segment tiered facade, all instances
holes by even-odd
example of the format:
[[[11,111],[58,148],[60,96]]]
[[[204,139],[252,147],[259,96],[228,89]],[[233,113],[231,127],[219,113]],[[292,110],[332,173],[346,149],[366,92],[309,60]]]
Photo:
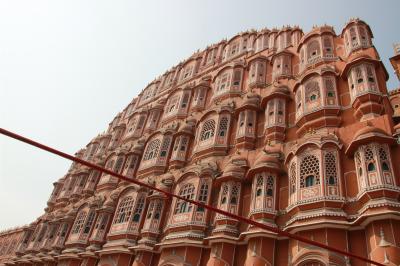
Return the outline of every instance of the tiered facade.
[[[110,123],[106,132],[94,138],[77,156],[129,177],[242,216],[390,265],[400,265],[400,147],[398,143],[400,127],[393,119],[394,112],[386,86],[388,75],[372,42],[372,33],[367,23],[353,18],[338,35],[331,26],[316,27],[305,35],[299,27],[244,32],[198,52],[151,83]],[[367,265],[361,262],[253,227],[182,201],[170,198],[74,163],[66,175],[56,182],[44,214],[28,226],[3,233],[0,237],[0,264],[13,265],[113,266],[124,265]],[[399,101],[399,91],[390,96],[393,101]]]

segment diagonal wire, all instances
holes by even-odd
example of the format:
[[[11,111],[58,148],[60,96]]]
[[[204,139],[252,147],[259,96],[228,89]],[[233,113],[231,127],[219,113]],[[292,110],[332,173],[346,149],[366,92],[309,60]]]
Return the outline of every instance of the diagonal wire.
[[[283,236],[314,246],[337,253],[375,265],[384,266],[383,264],[377,262],[361,256],[333,247],[302,237],[298,235],[287,232],[274,227],[263,224],[245,217],[233,214],[206,204],[189,199],[180,196],[139,181],[135,179],[132,179],[97,165],[81,159],[58,150],[32,140],[2,128],[0,128],[0,133],[7,136],[49,152],[75,162],[97,170],[104,173],[111,175],[120,179],[164,194],[169,197],[173,197],[207,209],[237,220],[277,234]]]

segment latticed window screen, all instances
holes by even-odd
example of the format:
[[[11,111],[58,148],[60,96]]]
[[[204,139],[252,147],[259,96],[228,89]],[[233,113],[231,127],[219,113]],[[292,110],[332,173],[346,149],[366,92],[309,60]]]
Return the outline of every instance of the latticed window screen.
[[[226,200],[228,192],[228,187],[225,183],[222,188],[221,199],[221,204],[225,204],[227,199]]]
[[[145,153],[143,157],[143,160],[149,160],[156,157],[158,153],[161,143],[162,142],[158,139],[154,140],[153,140],[149,143]]]
[[[185,93],[183,96],[183,98],[181,104],[181,108],[186,108],[189,101],[189,95],[190,97],[189,93]]]
[[[118,207],[114,221],[114,224],[124,223],[128,221],[131,215],[134,202],[134,201],[133,197],[129,196],[123,198]]]
[[[230,73],[224,72],[217,80],[216,87],[216,91],[219,92],[226,90],[230,85]]]
[[[320,99],[320,92],[319,83],[316,81],[311,81],[306,84],[306,101],[313,101],[318,99],[319,97]]]
[[[290,172],[289,170],[290,178],[290,194],[292,194],[296,192],[296,163],[292,163],[290,167]]]
[[[86,234],[88,234],[90,231],[94,221],[95,215],[95,211],[93,210],[92,209],[89,213],[87,220],[86,218],[86,222],[85,224],[83,233]]]
[[[204,123],[200,136],[200,141],[203,141],[208,139],[214,136],[215,128],[215,121],[211,119],[212,120],[208,120]]]
[[[313,57],[321,54],[320,50],[320,46],[318,41],[316,40],[312,41],[307,45],[307,52],[308,58],[312,58]]]
[[[364,81],[363,78],[362,71],[360,66],[358,66],[355,68],[356,78],[357,83],[362,83]]]
[[[323,43],[325,51],[329,53],[333,52],[332,51],[332,44],[330,38],[327,37],[323,39]]]
[[[171,142],[171,136],[165,136],[163,140],[163,142],[161,148],[160,157],[166,157],[168,152],[169,147]]]
[[[134,222],[138,222],[140,219],[141,214],[143,210],[144,206],[145,197],[144,196],[140,196],[137,201],[136,204],[133,217],[132,219]]]
[[[327,93],[327,96],[330,97],[334,97],[334,94],[335,88],[333,79],[329,78],[328,78],[326,79],[325,80],[325,85]],[[330,94],[331,93],[333,94]]]
[[[256,196],[259,197],[257,196],[262,196],[263,192],[262,194],[263,191],[264,179],[262,175],[259,175],[256,180]]]
[[[150,219],[152,216],[154,209],[154,201],[151,201],[148,208],[147,213],[146,219]]]
[[[387,161],[388,159],[387,154],[384,148],[381,147],[379,150],[379,157],[381,161]]]
[[[80,211],[75,221],[75,223],[71,231],[73,233],[71,234],[76,234],[80,233],[81,230],[85,221],[87,214],[85,211]]]
[[[240,85],[242,73],[241,70],[236,70],[234,71],[233,80],[233,85],[236,86]]]
[[[390,171],[390,165],[388,156],[385,148],[384,147],[380,147],[378,152],[381,165],[383,171]]]
[[[233,204],[237,204],[239,191],[239,186],[237,185],[233,185],[232,187],[231,196],[230,203]]]
[[[120,156],[116,161],[114,169],[114,172],[119,173],[120,173],[121,169],[122,169],[122,165],[124,161],[124,157],[122,156]]]
[[[337,183],[337,166],[336,157],[334,152],[327,152],[324,157],[325,171],[325,175],[326,183],[330,185],[336,185]]]
[[[208,192],[208,184],[205,182],[201,185],[198,199],[199,202],[205,203],[207,202]]]
[[[134,169],[136,165],[137,160],[137,156],[135,155],[130,155],[128,161],[130,162],[126,164],[125,168],[128,168],[128,166],[130,170]]]
[[[320,184],[320,170],[319,159],[314,155],[307,155],[307,156],[303,158],[300,164],[300,187],[302,188],[306,187],[306,183],[305,181],[307,177],[310,178],[312,177],[313,181],[313,184]]]
[[[198,201],[203,203],[207,203],[208,193],[208,187],[209,189],[208,183],[204,182],[203,182],[200,188],[198,199]],[[204,211],[204,207],[198,206],[196,210],[201,212]]]
[[[375,80],[374,71],[371,65],[367,65],[366,68],[368,80],[368,82],[373,83],[375,83]]]
[[[161,201],[157,201],[156,205],[155,206],[154,218],[155,220],[159,220],[161,215],[162,206],[162,202]]]
[[[274,192],[274,176],[270,175],[268,175],[266,181],[267,181],[266,184],[266,196],[273,196]]]
[[[365,150],[364,157],[365,155],[365,160],[367,163],[373,161],[374,161],[373,151],[372,151],[371,147],[367,147]]]
[[[139,119],[139,121],[137,125],[136,129],[141,129],[143,127],[145,120],[145,115],[141,115]]]
[[[219,131],[218,135],[221,136],[225,136],[228,128],[228,118],[226,117],[222,117],[219,123]]]
[[[180,151],[185,151],[187,147],[188,141],[188,137],[182,137],[181,142]]]
[[[194,196],[194,191],[195,189],[193,185],[191,184],[185,184],[181,190],[179,194],[180,196],[184,198],[193,200]],[[175,213],[175,214],[179,213],[183,213],[190,212],[192,209],[192,204],[182,200],[178,200],[176,204]]]

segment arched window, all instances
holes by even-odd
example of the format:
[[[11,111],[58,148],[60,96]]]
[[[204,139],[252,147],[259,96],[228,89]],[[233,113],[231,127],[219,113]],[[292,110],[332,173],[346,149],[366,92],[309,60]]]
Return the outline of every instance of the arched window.
[[[226,117],[222,117],[219,123],[219,131],[218,136],[222,137],[226,135],[228,127],[228,118]]]
[[[138,222],[140,221],[140,217],[143,210],[144,206],[145,197],[144,196],[140,196],[137,201],[135,208],[134,213],[132,220],[134,222]]]
[[[127,196],[121,200],[117,210],[113,224],[115,224],[124,223],[128,221],[131,215],[134,202],[134,201],[133,197],[129,196]]]
[[[390,169],[387,163],[385,162],[383,162],[382,165],[382,170],[385,171],[390,171]]]
[[[128,170],[134,170],[137,162],[137,156],[132,154],[130,155],[129,156],[127,160],[127,164],[126,162],[125,168],[128,168]]]
[[[123,163],[124,161],[124,156],[119,156],[117,160],[116,161],[114,168],[114,172],[119,173],[121,172]]]
[[[325,37],[323,40],[324,50],[326,54],[332,54],[333,52],[332,43],[330,38],[329,37]]]
[[[306,155],[302,160],[300,164],[300,187],[302,188],[320,184],[320,170],[319,159],[314,155]]]
[[[94,210],[90,210],[88,217],[86,220],[83,233],[85,234],[89,234],[90,231],[94,221],[95,216],[95,212]]]
[[[82,211],[79,212],[76,219],[72,229],[71,232],[71,234],[79,234],[82,229],[83,226],[87,215],[87,212],[82,210]]]
[[[208,183],[204,182],[203,182],[200,188],[198,199],[198,201],[205,204],[207,203],[208,193]],[[204,212],[204,207],[198,206],[197,209],[197,211],[202,212]]]
[[[228,187],[225,183],[222,188],[221,199],[221,204],[226,204],[228,191]]]
[[[204,123],[200,136],[200,141],[204,141],[209,139],[210,138],[214,136],[215,128],[215,121],[211,119],[209,120],[208,120]]]
[[[336,185],[337,183],[337,166],[336,157],[334,153],[332,152],[327,152],[324,157],[325,168],[325,172],[326,182],[328,185]]]
[[[234,185],[232,188],[231,194],[230,203],[236,205],[238,200],[239,188],[237,185]]]
[[[155,220],[159,220],[161,215],[162,206],[162,202],[158,201],[157,202],[155,206],[154,218]]]
[[[229,89],[230,85],[231,73],[229,72],[224,72],[217,78],[216,87],[216,92],[217,94]]]
[[[320,92],[319,83],[316,81],[311,81],[307,83],[305,87],[306,95],[306,102],[313,102],[320,98]]]
[[[321,54],[319,41],[317,40],[312,40],[307,46],[307,55],[308,59],[311,59],[315,57],[320,55]]]
[[[176,206],[175,209],[175,214],[182,213],[186,213],[191,211],[192,209],[192,204],[182,200],[177,200]],[[194,196],[194,191],[195,189],[193,185],[191,184],[185,184],[181,190],[180,191],[179,195],[184,198],[193,200]]]
[[[171,141],[171,136],[165,136],[163,140],[162,147],[161,145],[160,157],[165,157],[167,156]]]
[[[143,159],[144,161],[152,159],[156,157],[158,153],[161,143],[162,142],[158,139],[154,140],[152,140],[148,145],[145,153],[143,157]]]
[[[262,193],[264,185],[263,182],[264,184],[264,179],[262,175],[261,175],[257,177],[256,184],[256,195],[257,197],[262,196]]]
[[[266,191],[266,196],[268,196],[272,197],[274,193],[274,177],[270,175],[267,176],[267,181],[266,186],[267,184]]]

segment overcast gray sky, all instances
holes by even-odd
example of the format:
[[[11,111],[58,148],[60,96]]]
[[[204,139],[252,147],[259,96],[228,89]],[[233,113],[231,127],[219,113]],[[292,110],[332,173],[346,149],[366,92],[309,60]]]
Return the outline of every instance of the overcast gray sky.
[[[81,1],[40,1],[0,0],[0,126],[40,141],[69,153],[73,153],[88,143],[90,139],[105,129],[111,119],[128,104],[130,100],[153,79],[197,50],[244,30],[278,27],[285,25],[298,25],[307,33],[314,25],[329,24],[334,26],[336,33],[340,33],[345,22],[352,17],[360,17],[370,24],[375,37],[374,43],[390,75],[389,88],[400,87],[388,60],[393,54],[392,43],[400,41],[399,18],[400,0],[374,1],[228,1],[205,0],[159,1]],[[70,162],[0,135],[0,230],[6,228],[31,222],[42,213],[52,189],[52,183],[65,174]]]

